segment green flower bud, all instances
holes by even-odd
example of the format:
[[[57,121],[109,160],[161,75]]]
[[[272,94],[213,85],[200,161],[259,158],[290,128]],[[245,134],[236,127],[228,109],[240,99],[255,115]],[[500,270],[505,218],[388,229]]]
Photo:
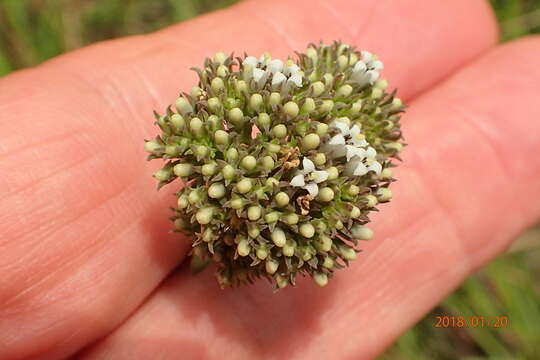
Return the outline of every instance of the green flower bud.
[[[152,154],[158,155],[162,153],[163,148],[164,147],[155,141],[147,141],[144,146],[146,151]]]
[[[311,84],[311,88],[313,92],[313,96],[317,97],[321,95],[325,90],[325,86],[321,81],[317,81]]]
[[[340,253],[343,258],[344,259],[350,261],[355,260],[357,256],[356,251],[352,248],[343,246],[339,248]]]
[[[380,79],[376,81],[374,86],[384,91],[385,90],[387,89],[388,85],[388,84],[387,80],[383,79]]]
[[[274,211],[266,214],[265,213],[264,219],[266,223],[274,223],[278,221],[280,217],[280,213],[275,211]]]
[[[317,272],[315,274],[314,272],[313,278],[316,284],[322,287],[326,286],[328,283],[328,278],[326,274]]]
[[[223,197],[225,195],[226,191],[225,186],[221,183],[213,183],[208,189],[208,196],[215,199],[219,199]]]
[[[167,181],[171,178],[172,174],[172,169],[168,168],[169,169],[161,169],[155,172],[153,176],[159,181]]]
[[[230,165],[228,164],[224,166],[222,170],[223,177],[227,180],[231,180],[234,178],[235,174],[235,169]]]
[[[231,161],[235,161],[237,160],[239,155],[237,149],[235,148],[229,148],[225,154],[226,160]]]
[[[265,185],[270,188],[272,188],[279,185],[279,181],[276,179],[272,177],[268,178],[267,179],[265,182]]]
[[[355,196],[359,194],[360,190],[361,189],[357,186],[353,184],[347,188],[347,193],[352,196]]]
[[[334,261],[331,257],[327,256],[324,260],[322,266],[328,269],[333,269],[334,265]]]
[[[343,85],[336,91],[336,96],[339,97],[346,97],[350,96],[353,90],[352,86],[347,84]]]
[[[181,163],[174,166],[173,169],[174,174],[179,177],[185,177],[189,176],[192,172],[192,165],[190,164],[185,163]]]
[[[362,240],[369,240],[373,238],[374,232],[369,228],[365,226],[356,224],[352,227],[351,232],[351,233],[355,239]]]
[[[267,259],[265,263],[265,269],[267,273],[272,275],[273,274],[276,272],[279,266],[279,263],[276,261],[271,259]]]
[[[197,136],[201,136],[204,132],[203,128],[203,124],[202,120],[196,117],[195,117],[190,120],[190,130]]]
[[[299,233],[304,237],[308,238],[312,238],[313,237],[315,233],[315,229],[313,225],[309,223],[304,223],[299,226]]]
[[[202,158],[206,157],[209,153],[209,149],[205,146],[203,145],[199,145],[195,147],[194,154],[198,157]]]
[[[316,132],[319,136],[323,136],[327,134],[328,132],[328,128],[329,128],[328,124],[324,123],[318,123],[316,128]]]
[[[245,202],[244,199],[240,198],[235,198],[231,200],[230,204],[231,208],[238,210],[243,208]]]
[[[248,91],[248,87],[246,82],[244,80],[240,80],[236,82],[236,91],[240,93],[244,93]]]
[[[307,135],[302,139],[302,144],[305,150],[312,150],[318,147],[320,143],[320,136],[314,133],[312,133]]]
[[[215,93],[219,93],[223,91],[225,89],[225,85],[223,79],[219,77],[215,77],[217,78],[212,79],[211,83],[211,87],[212,89]]]
[[[251,95],[249,102],[250,107],[255,110],[257,110],[261,108],[263,104],[263,97],[259,94],[255,94]]]
[[[211,112],[215,114],[219,113],[221,111],[221,107],[222,105],[220,100],[216,97],[211,97],[213,98],[208,99],[208,107]]]
[[[211,221],[213,217],[214,209],[210,207],[205,207],[207,208],[202,208],[197,211],[196,216],[195,216],[198,223],[202,225],[209,224]]]
[[[285,137],[287,134],[287,129],[285,125],[281,124],[274,126],[272,130],[272,133],[275,137],[280,139]]]
[[[248,208],[247,215],[249,220],[254,221],[258,220],[262,215],[262,209],[261,207],[257,205],[253,205]]]
[[[306,51],[306,56],[311,59],[314,64],[316,64],[318,59],[318,54],[317,50],[312,47],[309,47]]]
[[[286,241],[286,237],[284,231],[280,228],[278,227],[277,226],[271,234],[271,238],[274,244],[278,247],[282,247],[285,245]]]
[[[238,243],[237,250],[238,254],[243,257],[249,255],[251,248],[247,240],[248,239],[243,239]]]
[[[385,187],[383,187],[378,189],[377,188],[376,195],[377,197],[380,202],[390,201],[393,195],[391,190]]]
[[[318,242],[315,243],[315,246],[321,251],[327,252],[331,250],[332,244],[333,243],[331,238],[325,235],[321,235],[318,241]]]
[[[267,258],[269,254],[269,253],[266,247],[265,247],[262,246],[257,249],[256,254],[257,258],[258,258],[261,260],[263,260]],[[277,266],[276,269],[277,271]],[[268,266],[267,264],[266,266]],[[268,273],[268,270],[267,271]],[[275,273],[275,270],[274,271]]]
[[[229,116],[229,120],[234,124],[238,126],[238,125],[242,124],[244,120],[244,116],[242,111],[240,108],[234,107],[236,108],[231,109],[228,114]]]
[[[340,55],[339,57],[338,55],[337,61],[338,67],[340,71],[343,71],[347,66],[349,62],[349,61],[348,57],[344,55]]]
[[[390,168],[387,168],[383,169],[380,175],[380,177],[384,179],[388,179],[392,178],[393,174],[393,172]]]
[[[313,159],[314,164],[318,166],[321,166],[325,164],[327,159],[326,160],[326,155],[323,153],[317,153]]]
[[[294,102],[292,101],[290,101],[286,103],[283,108],[285,113],[292,118],[295,118],[299,113],[299,109],[298,105]]]
[[[391,109],[393,110],[397,110],[402,107],[402,102],[400,98],[394,97],[394,98],[391,105]]]
[[[171,157],[178,156],[180,152],[180,147],[177,145],[167,145],[165,148],[165,153]]]
[[[216,73],[219,77],[223,78],[227,76],[229,72],[229,70],[226,66],[222,65],[220,65],[217,69]]]
[[[384,91],[379,88],[375,87],[373,88],[372,89],[371,96],[369,96],[373,99],[380,99],[383,95]]]
[[[356,219],[354,218],[358,218],[361,214],[361,212],[359,208],[355,206],[352,206],[352,207],[349,214],[351,218]]]
[[[199,191],[195,190],[189,193],[188,198],[189,203],[194,204],[195,204],[201,201],[202,199],[201,195],[200,195]]]
[[[172,125],[175,129],[180,130],[184,129],[185,125],[185,121],[183,117],[179,114],[174,114],[170,116],[170,121]]]
[[[253,226],[248,229],[248,234],[251,238],[255,238],[260,235],[260,231],[258,227],[254,226]]]
[[[362,100],[359,100],[357,101],[351,105],[351,109],[350,110],[351,115],[355,115],[359,114],[362,108]]]
[[[393,142],[386,144],[386,146],[389,149],[395,150],[397,154],[403,150],[403,145],[401,143],[397,142]]]
[[[315,101],[311,98],[306,98],[303,105],[302,104],[301,113],[304,114],[309,114],[315,110],[316,106]]]
[[[274,169],[275,163],[275,162],[271,156],[267,155],[268,156],[263,157],[261,161],[261,164],[264,170],[269,171]]]
[[[269,105],[271,106],[275,106],[281,103],[281,97],[280,93],[276,92],[272,92],[270,95],[269,100]]]
[[[214,139],[217,145],[227,145],[229,142],[229,135],[226,131],[222,130],[217,130],[214,134]]]
[[[281,148],[281,146],[277,144],[269,143],[267,146],[267,150],[272,153],[276,153],[280,152]]]
[[[179,196],[177,204],[179,209],[184,209],[188,207],[189,205],[188,197],[185,195]]]
[[[333,200],[335,195],[333,190],[329,187],[324,187],[319,191],[318,195],[318,199],[324,202],[329,202]]]
[[[340,230],[342,230],[344,227],[344,225],[341,220],[337,220],[334,225],[335,229]]]
[[[299,221],[299,216],[295,213],[288,213],[284,218],[284,220],[287,224],[292,225],[296,225]]]
[[[323,75],[323,80],[326,86],[330,86],[334,79],[334,77],[331,73],[327,73]]]
[[[320,107],[319,108],[320,113],[329,113],[334,107],[334,102],[331,100],[323,100],[323,101]]]
[[[284,192],[280,192],[275,195],[274,199],[277,205],[281,207],[287,205],[289,202],[289,196]]]
[[[287,286],[288,286],[289,282],[286,278],[278,274],[278,275],[275,276],[276,282],[279,288],[283,288]]]
[[[202,238],[204,242],[211,242],[214,238],[214,234],[211,228],[206,228],[202,235]]]
[[[191,88],[191,92],[190,92],[192,97],[197,99],[198,98],[203,94],[203,90],[198,86],[194,86]]]
[[[376,197],[372,195],[367,195],[366,197],[367,203],[367,207],[371,208],[377,205],[378,201]]]
[[[252,170],[256,167],[257,163],[257,161],[254,156],[248,155],[247,154],[241,161],[240,165],[247,170]]]
[[[243,178],[236,184],[236,188],[239,193],[243,194],[247,193],[251,190],[252,186],[252,184],[251,179],[247,178]]]
[[[219,64],[223,64],[226,61],[227,57],[223,52],[218,52],[214,54],[213,61]]]
[[[185,115],[194,111],[191,104],[185,98],[181,97],[177,99],[175,103],[175,106],[177,110],[181,115]]]
[[[282,249],[282,252],[284,256],[291,257],[294,255],[296,244],[295,242],[291,240],[287,240],[285,244]]]
[[[328,174],[328,179],[329,181],[337,179],[339,176],[339,172],[337,168],[333,166],[326,169],[326,170]]]
[[[188,228],[189,228],[189,224],[182,218],[179,218],[174,221],[174,225],[177,230],[184,230]]]
[[[266,113],[260,113],[258,116],[257,121],[257,125],[259,125],[261,127],[269,126],[271,124],[271,120],[269,115]]]

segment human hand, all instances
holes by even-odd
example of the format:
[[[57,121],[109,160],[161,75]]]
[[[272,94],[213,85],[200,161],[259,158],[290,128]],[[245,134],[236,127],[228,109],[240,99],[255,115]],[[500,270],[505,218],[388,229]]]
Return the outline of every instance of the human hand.
[[[539,219],[540,205],[532,200],[540,195],[538,140],[540,109],[536,104],[540,93],[540,40],[532,38],[496,47],[496,27],[487,3],[480,0],[438,1],[302,1],[248,2],[151,35],[108,42],[66,55],[33,69],[20,72],[0,80],[0,164],[2,192],[1,213],[0,358],[61,358],[81,351],[80,358],[133,358],[211,359],[226,356],[235,359],[361,359],[374,357],[476,269],[505,249],[518,233]],[[156,135],[151,112],[173,102],[179,90],[187,90],[197,77],[187,69],[217,51],[258,54],[267,50],[280,59],[320,39],[328,42],[337,39],[377,53],[386,64],[384,76],[410,106],[402,122],[408,146],[403,154],[404,162],[395,172],[398,182],[393,184],[394,200],[372,219],[377,238],[362,245],[363,252],[348,270],[338,272],[326,288],[320,289],[309,280],[275,293],[265,281],[244,288],[220,290],[209,272],[193,277],[183,269],[162,281],[184,259],[189,242],[169,233],[168,208],[175,198],[162,190],[156,194],[151,165],[146,164],[142,140]]]

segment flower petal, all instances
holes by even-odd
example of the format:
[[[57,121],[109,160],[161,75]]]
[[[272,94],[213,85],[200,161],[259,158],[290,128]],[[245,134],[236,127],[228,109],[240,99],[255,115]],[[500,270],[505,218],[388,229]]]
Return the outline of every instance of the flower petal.
[[[298,73],[294,73],[288,80],[288,82],[290,82],[294,83],[297,87],[301,87],[302,85],[302,75]]]
[[[378,60],[374,62],[373,61],[372,67],[373,69],[378,71],[379,70],[385,69],[384,68],[384,63],[383,65],[382,61]]]
[[[368,171],[367,167],[361,162],[359,162],[353,172],[353,175],[357,176],[361,176],[366,174]]]
[[[315,166],[313,162],[309,159],[306,157],[304,157],[303,160],[303,173],[306,174],[313,172],[315,170]]]
[[[357,125],[353,125],[350,129],[349,133],[350,135],[353,139],[358,135],[361,133],[360,127]]]
[[[317,170],[312,172],[313,176],[313,181],[316,183],[320,183],[327,180],[329,175],[327,171],[321,170]]]
[[[303,174],[299,174],[295,176],[294,176],[290,182],[290,185],[296,187],[301,187],[305,185],[304,175]]]
[[[337,128],[343,136],[351,135],[350,134],[350,132],[349,125],[342,121],[334,121],[333,123],[333,127]]]
[[[377,79],[378,81],[379,76],[380,76],[378,71],[372,70],[370,70],[366,72],[366,75],[368,75],[368,80],[372,85]]]
[[[256,68],[258,63],[258,62],[256,58],[252,56],[248,56],[243,60],[242,65],[244,66],[248,65],[252,67],[252,68]]]
[[[264,82],[266,77],[266,72],[263,70],[258,68],[254,68],[253,71],[253,76],[254,80],[258,83],[264,79]]]
[[[283,63],[281,60],[277,59],[273,59],[267,63],[267,71],[268,71],[274,74],[282,71],[283,69]]]
[[[367,51],[361,51],[362,60],[366,63],[372,62],[371,61],[373,57],[373,54],[371,52]]]
[[[369,158],[375,158],[377,153],[376,154],[376,150],[372,147],[370,145],[366,151],[366,157]]]
[[[318,186],[317,184],[313,183],[309,183],[304,186],[304,189],[306,189],[312,197],[316,197],[317,196],[319,191]]]
[[[280,72],[275,72],[272,79],[272,85],[278,85],[280,84],[287,79],[285,75]]]
[[[346,149],[346,157],[348,162],[349,160],[350,162],[351,158],[356,157],[360,158],[361,160],[365,158],[365,154],[366,152],[363,148],[359,148],[351,145],[345,145]]]
[[[345,143],[345,139],[343,135],[341,134],[339,134],[334,136],[329,140],[328,144],[331,145],[344,145]]]
[[[380,175],[382,171],[382,165],[377,161],[375,161],[369,166],[368,171],[373,171],[377,174]]]
[[[291,76],[299,72],[300,70],[299,66],[295,64],[292,65],[288,66],[287,66],[284,71],[284,73]]]
[[[360,60],[354,65],[353,70],[353,72],[356,73],[362,73],[366,71],[367,67],[364,61]]]

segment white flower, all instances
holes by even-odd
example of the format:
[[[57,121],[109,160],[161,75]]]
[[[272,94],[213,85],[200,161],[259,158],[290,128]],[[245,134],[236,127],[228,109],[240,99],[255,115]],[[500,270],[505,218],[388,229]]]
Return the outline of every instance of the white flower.
[[[338,129],[339,133],[335,135],[329,140],[328,145],[330,146],[328,150],[331,152],[334,157],[338,157],[346,155],[347,161],[348,161],[355,156],[363,157],[365,150],[361,148],[369,145],[365,139],[365,136],[361,132],[359,125],[354,125],[351,127],[346,123],[342,121],[336,121],[331,125]]]
[[[382,70],[384,67],[383,63],[379,60],[371,53],[367,51],[361,51],[362,59],[357,62],[353,68],[351,79],[357,83],[362,86],[368,84],[373,84],[380,77],[379,70]]]
[[[246,57],[242,63],[242,65],[245,67],[247,65],[251,66],[252,68],[256,68],[258,64],[258,60],[254,57],[253,56],[249,56],[247,57]]]
[[[348,162],[346,166],[345,173],[349,175],[362,176],[366,174],[370,171],[374,171],[379,176],[382,170],[382,165],[376,159],[376,150],[372,147],[368,147],[364,152],[364,156],[355,156],[352,161]]]
[[[302,86],[302,76],[300,73],[296,73],[292,75],[291,75],[289,79],[288,80],[289,83],[293,83],[295,86],[300,87]]]
[[[266,81],[268,77],[268,73],[265,71],[259,68],[254,68],[253,71],[253,78],[257,84],[261,87],[263,86]]]
[[[317,196],[319,191],[317,184],[327,180],[329,175],[327,171],[320,171],[316,170],[313,162],[309,159],[304,157],[302,164],[304,169],[299,171],[301,172],[291,180],[290,185],[296,187],[301,187],[309,192],[309,193],[313,198]]]
[[[293,64],[288,66],[283,71],[285,75],[291,75],[291,76],[298,73],[300,70],[300,69],[297,64]]]
[[[273,86],[281,84],[282,82],[287,80],[287,78],[284,74],[280,72],[277,72],[273,74],[272,83]]]
[[[266,66],[267,71],[273,74],[280,73],[282,72],[284,66],[282,61],[278,59],[273,59],[268,62]]]

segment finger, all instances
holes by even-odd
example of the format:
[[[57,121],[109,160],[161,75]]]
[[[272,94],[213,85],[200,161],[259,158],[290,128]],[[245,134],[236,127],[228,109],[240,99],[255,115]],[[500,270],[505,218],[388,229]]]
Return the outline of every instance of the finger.
[[[537,222],[540,217],[540,203],[531,200],[540,197],[540,159],[531,155],[540,152],[540,108],[530,105],[540,101],[540,37],[517,42],[498,48],[413,103],[404,121],[409,147],[404,154],[404,165],[396,171],[399,181],[394,185],[395,198],[374,221],[377,238],[363,246],[364,251],[350,269],[338,273],[325,289],[316,289],[310,280],[296,287],[273,294],[266,284],[222,291],[216,288],[210,275],[193,277],[183,271],[170,279],[120,329],[86,353],[87,358],[129,358],[138,354],[150,354],[159,347],[166,358],[175,354],[175,340],[180,339],[194,355],[200,354],[201,346],[210,342],[202,356],[206,359],[220,358],[225,350],[231,358],[346,359],[372,359],[454,288],[471,272],[507,247],[520,231]]]
[[[0,164],[3,207],[9,210],[1,215],[2,235],[0,268],[10,276],[0,289],[0,329],[4,335],[0,348],[1,357],[30,357],[38,353],[44,356],[66,355],[116,326],[137,306],[183,256],[181,239],[168,234],[167,206],[174,199],[166,193],[156,194],[149,170],[143,163],[141,140],[152,136],[150,112],[172,101],[177,91],[194,82],[194,76],[185,70],[215,50],[260,52],[267,49],[278,55],[290,54],[290,46],[320,39],[329,40],[339,38],[360,44],[365,43],[400,70],[390,74],[395,85],[411,88],[409,96],[445,76],[456,67],[482,52],[494,42],[494,28],[491,14],[483,1],[430,2],[395,2],[388,8],[375,2],[344,1],[336,3],[289,2],[275,2],[245,2],[238,6],[153,35],[105,43],[59,58],[39,68],[11,76],[0,83],[1,122],[0,133],[7,134],[2,140]],[[448,15],[459,15],[464,25],[457,30],[446,20]],[[426,38],[418,22],[432,29],[432,37]],[[400,28],[397,34],[387,28],[398,21]],[[422,45],[411,51],[412,40]]]

